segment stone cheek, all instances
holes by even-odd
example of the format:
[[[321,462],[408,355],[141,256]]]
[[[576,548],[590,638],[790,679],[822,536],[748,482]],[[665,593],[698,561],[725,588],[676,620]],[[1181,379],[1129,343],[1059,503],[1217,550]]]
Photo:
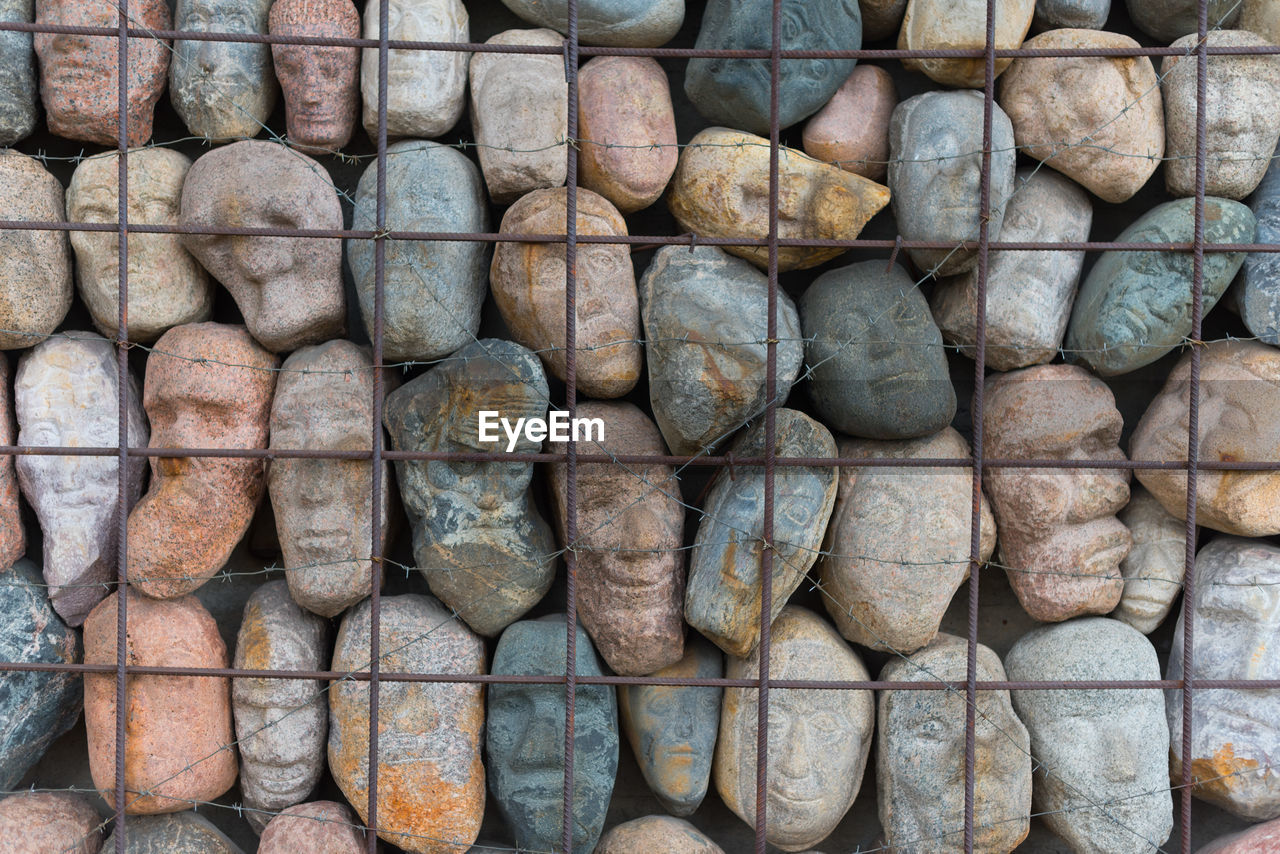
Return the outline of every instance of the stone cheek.
[[[347,805],[331,801],[317,801],[290,807],[272,819],[262,833],[257,854],[295,854],[300,851],[315,854],[364,854],[367,850],[367,838],[365,830],[355,825],[355,818]]]
[[[1165,620],[1181,590],[1185,569],[1185,522],[1167,512],[1147,490],[1138,484],[1131,488],[1130,502],[1117,516],[1130,530],[1135,545],[1121,564],[1125,585],[1121,600],[1110,616],[1133,627],[1144,634],[1150,634]]]
[[[678,818],[654,815],[639,818],[617,825],[602,837],[594,854],[649,854],[660,851],[670,854],[724,854],[723,850],[691,824]]]
[[[35,128],[38,116],[36,100],[37,79],[32,34],[11,31],[0,35],[0,62],[4,68],[3,82],[0,86],[0,145],[10,146],[29,135]],[[34,16],[34,7],[28,0],[7,0],[0,4],[0,21],[30,23]]]
[[[872,180],[884,181],[889,155],[888,128],[892,112],[897,103],[896,89],[890,74],[881,67],[859,64],[823,108],[810,119],[803,132],[803,146],[806,154]]]
[[[898,49],[917,50],[983,48],[986,43],[986,9],[981,0],[909,0],[897,42]],[[980,58],[910,58],[902,60],[904,67],[924,73],[937,82],[949,86],[981,88],[984,82],[984,61]],[[995,5],[995,48],[1019,48],[1030,27],[1035,9],[1035,0],[999,0]],[[995,59],[995,75],[1000,75],[1012,61],[1007,58]]]
[[[0,801],[0,847],[9,854],[46,854],[51,851],[63,854],[99,854],[102,842],[102,832],[97,811],[84,796],[72,793],[31,791],[14,794]]]
[[[61,323],[71,305],[73,291],[70,243],[66,231],[6,230],[0,233],[0,277],[6,284],[0,303],[0,328],[11,331],[0,333],[0,349],[8,350],[29,347],[41,341]],[[0,218],[15,220],[62,221],[66,219],[61,183],[36,160],[15,151],[0,151]]]

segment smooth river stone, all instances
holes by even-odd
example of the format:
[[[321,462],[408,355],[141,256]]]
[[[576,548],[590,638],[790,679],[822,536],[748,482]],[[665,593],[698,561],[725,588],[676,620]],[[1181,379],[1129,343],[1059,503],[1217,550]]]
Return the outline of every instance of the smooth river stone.
[[[390,49],[387,60],[386,129],[388,137],[437,137],[449,131],[460,118],[465,106],[469,51],[436,51],[405,49]],[[389,5],[388,33],[390,40],[467,43],[471,41],[468,12],[461,0],[394,0]],[[379,49],[365,48],[362,55],[360,88],[363,105],[362,119],[364,127],[373,140],[378,136],[379,76]],[[380,0],[368,0],[363,10],[364,39],[380,39]]]
[[[134,674],[126,686],[124,770],[127,814],[140,815],[190,810],[197,802],[216,800],[236,782],[238,765],[232,732],[231,681],[228,677]],[[212,616],[192,595],[168,600],[151,599],[128,587],[126,609],[129,629],[125,655],[131,665],[197,668],[228,668],[227,650]],[[95,787],[109,804],[114,803],[116,739],[116,681],[113,673],[84,673],[85,713],[90,770]],[[84,625],[85,663],[116,666],[118,592],[113,592],[91,612]]]
[[[1196,854],[1280,854],[1280,819],[1249,827],[1239,832],[1220,837],[1196,850]]]
[[[880,66],[858,65],[823,108],[806,125],[802,136],[804,152],[810,156],[875,181],[884,181],[889,155],[888,125],[898,100],[892,76]]]
[[[38,762],[52,743],[76,724],[80,715],[83,694],[80,677],[72,672],[8,671],[0,674],[0,719],[6,722],[0,736],[0,790],[12,791],[29,769]],[[37,566],[23,558],[0,574],[0,661],[51,664],[76,664],[82,659],[79,635],[62,621],[50,606]]]
[[[848,468],[841,468],[836,503],[827,532],[818,572],[826,609],[844,638],[872,649],[910,653],[926,645],[934,637],[956,590],[969,575],[972,474],[971,468]],[[840,440],[839,456],[844,458],[938,459],[970,457],[969,444],[949,425],[936,435],[902,441]],[[982,495],[979,563],[986,563],[996,546],[996,525],[987,501]]]
[[[118,41],[108,38],[65,33],[35,33],[33,42],[40,69],[40,94],[50,132],[69,139],[117,147],[119,140],[119,90]],[[129,147],[139,146],[151,139],[154,107],[165,87],[171,49],[169,41],[150,37],[130,37],[127,44],[126,143]],[[118,28],[121,21],[119,7],[96,0],[35,0],[36,24]],[[138,0],[128,6],[129,27],[144,30],[172,30],[172,17],[167,0]]]
[[[1115,250],[1103,253],[1085,279],[1076,298],[1064,346],[1069,355],[1104,376],[1128,373],[1158,360],[1184,342],[1192,332],[1192,304],[1193,254],[1161,250],[1139,251]],[[1194,236],[1194,199],[1180,199],[1159,205],[1137,219],[1116,238],[1117,242],[1148,243],[1190,243]],[[1205,243],[1251,243],[1255,237],[1255,218],[1247,206],[1226,199],[1206,198],[1203,228]],[[1246,257],[1242,252],[1214,252],[1203,255],[1202,312],[1207,314],[1222,296]]]
[[[811,284],[799,301],[807,364],[810,371],[809,391],[818,415],[838,431],[873,439],[904,439],[933,434],[947,426],[955,415],[957,402],[948,371],[943,341],[923,295],[902,267],[895,265],[887,272],[881,261],[866,261],[824,273]]]
[[[766,793],[767,840],[785,852],[800,851],[826,838],[842,820],[858,793],[871,749],[875,704],[872,691],[846,690],[791,690],[774,688],[769,693],[768,787]],[[787,606],[773,623],[768,669],[769,679],[869,681],[869,673],[860,658],[825,621],[812,612],[797,606]],[[730,687],[725,692],[713,770],[716,788],[727,807],[751,827],[755,825],[758,705],[758,689]],[[746,658],[729,657],[725,677],[732,679],[758,679],[761,659],[757,650]]]
[[[1037,0],[1033,20],[1033,27],[1038,31],[1070,28],[1100,30],[1105,26],[1111,10],[1111,0]]]
[[[28,32],[10,31],[0,34],[0,67],[4,68],[0,76],[0,145],[10,146],[29,135],[35,128],[38,120],[37,97],[37,76],[32,34]],[[29,0],[8,0],[0,5],[0,21],[30,23],[34,20],[34,4]]]
[[[0,280],[6,282],[0,302],[0,330],[0,350],[21,349],[38,343],[61,324],[70,307],[73,293],[72,258],[67,232],[39,230],[2,230],[0,234]],[[0,219],[59,222],[66,220],[62,184],[39,161],[13,150],[2,150],[0,154]]]
[[[315,801],[290,807],[274,817],[262,832],[257,854],[295,854],[302,851],[311,854],[365,854],[367,850],[367,836],[365,830],[357,825],[350,808],[345,804],[332,801]]]
[[[333,152],[345,146],[353,133],[359,105],[359,49],[352,47],[274,44],[271,48],[274,69],[282,90],[285,106],[287,134],[290,144],[313,153]],[[270,6],[269,31],[271,35],[341,38],[360,38],[360,14],[351,0],[277,0]]]
[[[684,603],[686,622],[733,656],[746,657],[759,643],[764,553],[764,469],[760,466],[740,466],[730,476],[727,468],[718,471],[708,493],[692,551]],[[769,548],[773,556],[771,581],[773,622],[816,559],[836,497],[837,468],[784,466],[775,469],[773,536]],[[779,407],[776,411],[775,455],[782,457],[835,458],[836,442],[825,426],[799,411]],[[729,452],[738,457],[763,457],[766,425],[762,419],[736,439]]]
[[[566,729],[565,687],[560,684],[494,684],[488,688],[488,717],[485,740],[490,787],[496,806],[520,849],[559,850],[564,814],[563,788]],[[591,854],[603,829],[618,768],[619,740],[615,691],[611,685],[578,685],[575,696],[572,814],[574,828],[572,854]],[[495,675],[524,675],[565,676],[567,658],[567,624],[563,614],[552,614],[535,621],[523,621],[510,625],[499,640],[493,656],[491,672]],[[575,671],[577,675],[598,676],[604,672],[583,626],[577,625],[575,639]]]
[[[1198,2],[1194,0],[1125,0],[1128,16],[1133,25],[1160,44],[1167,44],[1181,37],[1198,32]],[[1208,0],[1208,28],[1211,33],[1234,25],[1242,5],[1240,0]],[[1209,44],[1213,43],[1215,37],[1210,35]]]
[[[767,407],[768,278],[747,262],[731,256],[718,247],[667,247],[660,248],[640,280],[640,299],[645,332],[650,402],[655,419],[673,454],[694,454],[713,448]],[[803,363],[803,350],[799,317],[791,297],[779,288],[777,296],[776,396],[785,401]]]
[[[207,818],[194,812],[180,812],[172,815],[144,816],[127,819],[125,831],[126,842],[124,850],[127,854],[242,854],[242,850]],[[116,851],[117,836],[114,830],[104,843],[102,850],[105,854]]]
[[[1166,511],[1155,497],[1139,484],[1131,487],[1130,501],[1117,517],[1130,530],[1133,540],[1133,548],[1120,565],[1125,585],[1120,602],[1109,616],[1127,624],[1145,634],[1150,634],[1165,620],[1181,590],[1185,571],[1185,522]]]
[[[10,795],[0,802],[0,848],[9,854],[98,854],[102,845],[102,824],[97,811],[85,796],[69,792],[48,792],[28,791]]]
[[[452,854],[473,844],[479,832],[485,799],[485,772],[480,753],[485,716],[481,683],[384,681],[379,684],[377,801],[378,837],[413,854]],[[484,641],[432,597],[409,594],[380,599],[380,667],[384,672],[475,675],[485,673]],[[364,822],[368,821],[369,775],[370,683],[341,680],[330,687],[329,767],[337,784]],[[337,636],[332,669],[341,672],[368,670],[370,659],[372,603],[367,599],[347,612]]]
[[[1005,371],[1053,360],[1062,344],[1085,257],[1084,251],[1046,250],[991,250],[987,259],[985,365]],[[1009,242],[1082,242],[1088,239],[1093,212],[1089,198],[1075,182],[1049,171],[1031,168],[1018,171],[1014,193],[1005,210],[1000,239]],[[939,282],[934,289],[930,307],[944,339],[971,357],[975,357],[978,275],[976,268],[957,277]]]
[[[1243,274],[1235,292],[1235,299],[1241,317],[1249,332],[1263,341],[1274,346],[1280,346],[1280,253],[1254,252],[1246,256],[1243,266]],[[1255,215],[1257,227],[1255,240],[1259,243],[1280,243],[1280,166],[1274,158],[1265,175],[1249,201],[1250,208]]]
[[[1274,107],[1280,96],[1280,56],[1273,54],[1211,55],[1208,60],[1205,183],[1206,194],[1238,200],[1251,194],[1265,175],[1280,136],[1280,114]],[[1194,52],[1199,37],[1194,33],[1179,38],[1169,46],[1187,51],[1189,56],[1169,55],[1162,59],[1161,70],[1168,148],[1165,170],[1166,189],[1173,196],[1194,196],[1195,190],[1197,61]],[[1271,44],[1259,35],[1241,30],[1210,31],[1206,43],[1212,47],[1263,47]]]
[[[583,396],[613,398],[628,394],[641,376],[640,311],[628,244],[598,243],[577,246],[575,290],[576,327],[576,388]],[[496,246],[490,270],[490,287],[493,299],[514,340],[537,353],[552,374],[563,381],[566,377],[566,245],[562,243],[502,243]],[[511,206],[503,216],[499,232],[506,234],[566,234],[568,192],[563,187],[532,191]],[[576,226],[578,235],[627,236],[627,224],[616,208],[604,198],[581,187],[577,193]]]
[[[1074,852],[1085,854],[1146,854],[1167,841],[1173,825],[1173,801],[1168,784],[1169,729],[1165,720],[1163,696],[1158,689],[1083,689],[1066,691],[1013,690],[1013,706],[1030,734],[1032,756],[1036,763],[1032,805],[1051,830]],[[1035,629],[1019,638],[1005,658],[1008,679],[1015,681],[1158,681],[1161,677],[1155,648],[1140,632],[1122,623],[1102,617],[1091,617]]]
[[[987,7],[985,0],[909,0],[896,46],[902,50],[981,49],[986,47]],[[984,86],[985,58],[944,58],[903,58],[902,63],[905,68],[923,73],[942,85],[980,89]],[[995,49],[1015,49],[1020,47],[1031,25],[1036,5],[1035,0],[995,0]],[[1013,61],[1006,57],[994,60],[994,73],[998,77]],[[999,151],[1006,147],[996,144],[994,150]]]
[[[769,236],[769,192],[770,146],[766,138],[722,127],[701,130],[682,151],[667,197],[667,205],[682,229],[699,237],[765,239]],[[889,188],[791,149],[779,150],[779,199],[777,236],[782,239],[819,239],[850,240],[856,238],[868,221],[889,202]],[[778,271],[812,268],[844,253],[846,248],[789,246],[777,248]],[[730,246],[724,248],[766,270],[768,266],[768,249],[764,246]]]
[[[905,239],[947,242],[977,241],[980,237],[983,118],[983,96],[976,91],[930,91],[901,102],[894,110],[890,126],[890,157],[888,177],[899,234]],[[1015,156],[1014,137],[1009,117],[997,105],[993,105],[991,130],[989,240],[999,240],[1006,204],[1014,190]],[[916,265],[926,272],[937,276],[959,274],[977,266],[977,250],[913,248],[906,250]]]
[[[685,0],[581,0],[577,9],[578,36],[582,44],[627,47],[658,47],[673,38],[683,23],[685,12]],[[505,6],[523,19],[543,27],[549,27],[563,34],[568,34],[568,0],[502,0]]]
[[[687,821],[669,816],[650,815],[631,820],[615,826],[602,837],[593,854],[649,854],[660,851],[669,854],[724,854],[723,850],[708,837]]]
[[[677,165],[679,152],[674,113],[668,79],[661,65],[651,57],[613,57],[598,56],[581,67],[579,74],[579,184],[605,197],[625,215],[647,207],[661,196]],[[562,161],[564,152],[557,150]]]

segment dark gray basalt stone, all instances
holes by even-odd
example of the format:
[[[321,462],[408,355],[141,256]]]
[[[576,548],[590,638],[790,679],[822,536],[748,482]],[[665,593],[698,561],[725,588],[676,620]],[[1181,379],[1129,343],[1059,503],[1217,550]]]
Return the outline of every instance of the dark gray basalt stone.
[[[1038,31],[1064,28],[1083,29],[1103,29],[1109,16],[1111,4],[1110,0],[1037,0],[1032,26]]]

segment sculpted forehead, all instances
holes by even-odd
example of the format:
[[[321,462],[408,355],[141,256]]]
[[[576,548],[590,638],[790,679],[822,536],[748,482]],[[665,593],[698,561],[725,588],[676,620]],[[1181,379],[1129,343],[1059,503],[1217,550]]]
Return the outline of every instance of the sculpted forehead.
[[[128,189],[131,202],[158,200],[168,202],[176,208],[191,161],[180,153],[162,148],[132,150],[128,155]],[[73,173],[67,192],[68,215],[73,216],[84,201],[84,194],[94,192],[107,194],[114,201],[118,196],[118,154],[111,153],[85,159]]]
[[[1117,444],[1123,424],[1112,394],[1104,383],[1081,369],[1067,366],[1045,366],[1063,370],[1028,370],[1000,376],[988,383],[986,393],[986,418],[993,452],[1006,453],[1044,452],[1070,448],[1090,437],[1095,437],[1108,444]]]

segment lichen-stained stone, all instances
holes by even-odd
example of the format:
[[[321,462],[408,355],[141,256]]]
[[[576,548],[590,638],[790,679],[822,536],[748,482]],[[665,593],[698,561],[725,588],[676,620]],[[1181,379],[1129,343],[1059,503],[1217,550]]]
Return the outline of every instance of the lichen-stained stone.
[[[768,238],[770,146],[767,138],[723,127],[710,127],[699,132],[682,151],[667,197],[667,205],[682,229],[710,238],[738,237],[762,240]],[[889,188],[788,148],[779,151],[779,185],[778,238],[850,240],[856,238],[868,221],[889,202]],[[778,271],[809,268],[821,264],[847,251],[841,248],[790,246],[777,248]],[[769,264],[766,246],[726,246],[726,250],[764,269]]]
[[[594,854],[648,854],[660,851],[670,854],[724,854],[723,850],[709,838],[687,821],[669,816],[650,815],[631,820],[615,826],[602,837]]]
[[[243,854],[242,850],[207,818],[194,812],[189,811],[165,815],[131,817],[127,822],[125,830],[125,849],[126,854]],[[104,842],[102,852],[116,852],[116,830]]]
[[[0,801],[0,849],[10,854],[98,854],[102,845],[102,831],[98,812],[85,796],[70,792],[29,791],[13,794]]]
[[[26,549],[26,535],[20,514],[19,482],[15,474],[15,456],[9,456],[0,460],[0,569],[7,569],[22,557]],[[12,400],[9,393],[9,371],[7,361],[0,359],[0,442],[11,445],[14,441]]]
[[[1171,514],[1143,486],[1135,484],[1131,488],[1130,501],[1117,517],[1130,531],[1133,538],[1133,548],[1120,565],[1125,585],[1120,602],[1109,616],[1127,624],[1145,634],[1150,634],[1165,620],[1181,590],[1185,571],[1186,526],[1184,521]]]
[[[285,105],[287,134],[290,144],[315,153],[331,152],[342,148],[350,141],[359,107],[359,78],[360,54],[357,48],[329,46],[274,44],[271,48],[274,69],[282,90]],[[277,0],[270,7],[269,30],[271,35],[352,38],[360,38],[360,14],[351,0]]]
[[[5,71],[0,77],[0,145],[9,146],[28,136],[36,127],[39,113],[37,106],[37,77],[32,33],[14,30],[0,34],[0,63]],[[34,17],[34,4],[29,0],[6,0],[0,7],[0,21],[31,23]]]
[[[905,50],[980,49],[986,48],[987,10],[984,0],[908,0],[896,47]],[[984,86],[985,63],[983,58],[913,58],[902,59],[905,68],[923,73],[942,85],[980,89]],[[1020,47],[1031,25],[1036,5],[1035,0],[997,0],[994,5],[995,33],[994,48],[1011,49]],[[995,58],[994,72],[997,77],[1010,65],[1011,58]]]
[[[578,5],[578,36],[583,44],[631,47],[658,47],[673,38],[683,24],[686,0],[583,0]],[[503,0],[504,5],[522,18],[538,25],[552,28],[562,33],[568,33],[568,3],[564,0]]]
[[[810,119],[803,132],[803,146],[807,155],[876,181],[884,181],[889,155],[888,128],[892,112],[897,103],[896,89],[891,75],[881,67],[870,65],[858,65],[823,108]]]
[[[388,137],[438,137],[451,129],[461,117],[465,104],[469,52],[390,49],[387,54],[386,127]],[[470,43],[469,15],[461,0],[393,0],[389,5],[388,35],[391,40]],[[361,62],[362,122],[370,137],[376,141],[378,134],[379,74],[379,49],[365,47]],[[380,0],[369,0],[365,5],[363,38],[380,39]]]
[[[315,801],[290,807],[271,819],[262,833],[257,854],[295,854],[300,851],[315,854],[365,854],[367,850],[367,836],[365,830],[358,826],[350,808],[345,804],[332,801]]]
[[[37,230],[0,230],[0,281],[5,282],[0,297],[0,330],[0,349],[6,350],[30,347],[39,342],[60,325],[71,304],[73,292],[71,250],[66,232]],[[2,150],[0,154],[0,219],[63,222],[66,217],[61,183],[39,161],[13,150]]]

